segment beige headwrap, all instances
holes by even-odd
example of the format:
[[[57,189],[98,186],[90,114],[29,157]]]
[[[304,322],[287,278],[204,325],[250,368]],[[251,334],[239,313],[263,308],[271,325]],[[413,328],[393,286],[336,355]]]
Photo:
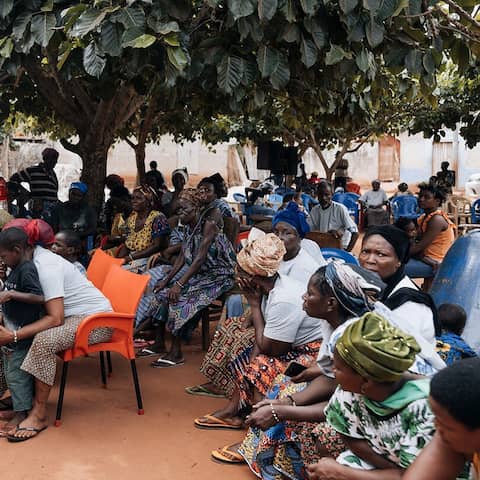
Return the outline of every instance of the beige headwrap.
[[[257,275],[265,277],[271,277],[277,272],[280,265],[286,252],[283,242],[275,235],[270,233],[248,244],[238,253],[237,258],[238,265],[246,272],[251,275]]]

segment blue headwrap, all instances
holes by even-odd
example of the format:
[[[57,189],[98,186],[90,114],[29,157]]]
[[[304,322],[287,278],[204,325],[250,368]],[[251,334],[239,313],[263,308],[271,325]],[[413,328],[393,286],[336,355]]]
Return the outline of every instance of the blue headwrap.
[[[300,210],[298,204],[293,201],[290,201],[284,210],[282,210],[275,214],[272,221],[272,227],[275,227],[276,223],[283,222],[287,223],[295,228],[301,238],[304,238],[306,234],[311,230],[306,220],[306,214]]]
[[[86,194],[88,190],[88,186],[85,183],[81,182],[74,182],[70,184],[69,190],[76,189],[80,191],[84,194]]]

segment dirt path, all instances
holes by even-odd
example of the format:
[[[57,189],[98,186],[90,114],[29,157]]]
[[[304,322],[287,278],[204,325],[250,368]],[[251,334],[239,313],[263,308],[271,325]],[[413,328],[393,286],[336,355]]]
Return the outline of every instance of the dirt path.
[[[192,421],[195,417],[214,411],[224,400],[186,395],[185,386],[205,381],[198,371],[203,355],[195,338],[194,345],[186,348],[186,362],[184,366],[167,369],[154,369],[149,367],[150,358],[138,360],[138,367],[145,407],[145,416],[138,416],[128,362],[113,354],[113,375],[106,390],[100,387],[99,361],[97,357],[75,360],[71,365],[64,404],[63,425],[59,428],[51,426],[37,438],[24,443],[13,444],[1,439],[2,479],[7,480],[182,480],[209,480],[221,478],[232,480],[253,480],[255,477],[246,466],[218,464],[210,460],[210,451],[215,448],[242,440],[242,431],[206,431],[195,428]],[[55,388],[49,404],[50,421],[54,420],[57,392]]]

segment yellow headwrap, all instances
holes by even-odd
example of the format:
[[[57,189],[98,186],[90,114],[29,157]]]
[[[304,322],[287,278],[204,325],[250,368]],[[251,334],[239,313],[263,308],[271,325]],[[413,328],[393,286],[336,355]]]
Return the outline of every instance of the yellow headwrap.
[[[397,382],[414,362],[416,354],[420,352],[420,348],[415,339],[392,325],[380,315],[369,312],[348,326],[336,344],[336,351],[347,364],[363,377],[378,382]]]

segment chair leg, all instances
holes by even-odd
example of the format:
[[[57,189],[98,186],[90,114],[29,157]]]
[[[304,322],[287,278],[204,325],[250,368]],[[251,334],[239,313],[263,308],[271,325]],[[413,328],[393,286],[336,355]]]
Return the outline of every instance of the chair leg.
[[[102,384],[103,388],[106,388],[107,384],[106,373],[105,366],[104,351],[100,352],[100,358],[101,376]]]
[[[210,314],[209,307],[205,307],[207,308],[203,309],[201,314],[202,316],[201,323],[202,321],[202,350],[207,351],[209,347],[210,343]]]
[[[108,372],[108,377],[109,379],[112,375],[113,370],[112,365],[111,357],[111,353],[112,352],[108,351],[106,353],[107,358]]]
[[[61,381],[58,399],[57,404],[56,419],[54,425],[58,428],[61,424],[61,417],[63,405],[64,395],[68,370],[69,362],[64,362],[63,364]]]
[[[137,371],[136,366],[135,359],[131,359],[130,361],[132,372],[132,374],[135,390],[137,402],[138,411],[138,415],[143,415],[144,413],[142,398],[139,384]]]

